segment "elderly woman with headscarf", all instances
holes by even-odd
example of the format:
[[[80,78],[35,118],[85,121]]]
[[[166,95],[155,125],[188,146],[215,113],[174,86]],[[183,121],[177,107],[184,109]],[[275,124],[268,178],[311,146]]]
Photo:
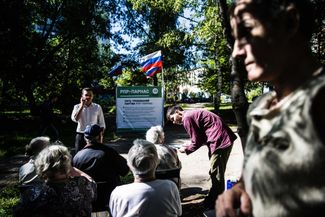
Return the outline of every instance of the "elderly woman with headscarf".
[[[128,164],[134,176],[134,182],[130,184],[119,186],[114,189],[111,195],[109,207],[112,217],[134,216],[149,217],[155,216],[156,217],[172,217],[181,216],[182,213],[180,197],[178,189],[175,183],[169,180],[161,180],[155,178],[155,172],[159,162],[156,148],[154,144],[148,141],[140,139],[136,139],[133,144],[128,153]]]

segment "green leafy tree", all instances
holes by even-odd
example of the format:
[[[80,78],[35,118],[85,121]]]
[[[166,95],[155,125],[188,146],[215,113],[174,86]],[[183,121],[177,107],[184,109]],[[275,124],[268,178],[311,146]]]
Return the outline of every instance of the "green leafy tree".
[[[195,40],[195,44],[198,50],[202,51],[199,57],[199,61],[202,67],[206,68],[205,73],[202,74],[202,82],[199,86],[213,95],[215,112],[218,112],[220,103],[220,97],[222,92],[226,93],[230,93],[230,65],[228,60],[229,58],[230,50],[223,33],[224,30],[222,25],[220,13],[220,8],[216,1],[211,0],[206,1],[197,1],[193,4],[197,7],[193,9],[199,18],[200,14],[202,18],[195,27],[192,36]]]
[[[174,68],[179,65],[183,65],[185,60],[185,52],[189,42],[187,41],[185,32],[178,28],[177,27],[177,19],[183,10],[184,0],[157,0],[129,0],[126,5],[128,18],[121,24],[128,27],[126,31],[132,35],[141,39],[137,47],[139,56],[143,56],[155,51],[161,50],[163,55],[163,64],[165,69]],[[152,84],[158,85],[158,81],[157,76],[154,76]],[[171,74],[165,77],[167,79],[175,79],[172,72]],[[165,73],[168,74],[170,70],[165,70]],[[175,80],[168,80],[168,82],[172,82]]]
[[[187,83],[188,81],[188,77],[183,75],[188,74],[187,70],[182,69],[181,67],[177,68],[178,67],[171,67],[166,70],[167,71],[164,76],[165,76],[165,87],[166,97],[166,101],[170,103],[176,103],[178,99],[179,101],[178,95],[179,97],[180,93],[179,87],[182,85]]]
[[[1,22],[3,27],[0,37],[1,45],[0,57],[2,60],[0,77],[3,82],[2,91],[5,99],[12,100],[11,93],[28,103],[32,111],[36,111],[37,100],[44,98],[51,92],[59,92],[63,95],[73,96],[76,92],[79,96],[81,87],[90,85],[93,79],[101,75],[99,70],[103,62],[100,61],[99,43],[99,39],[106,39],[110,37],[109,29],[107,25],[108,16],[107,12],[111,6],[102,1],[79,1],[75,0],[65,1],[60,0],[46,1],[12,1],[2,0],[1,14],[5,15]],[[71,103],[71,100],[67,99],[63,105]]]
[[[148,81],[144,73],[143,73],[139,70],[135,70],[133,71],[129,70],[125,70],[121,76],[120,75],[116,81],[116,82],[118,86],[146,86],[148,82]]]

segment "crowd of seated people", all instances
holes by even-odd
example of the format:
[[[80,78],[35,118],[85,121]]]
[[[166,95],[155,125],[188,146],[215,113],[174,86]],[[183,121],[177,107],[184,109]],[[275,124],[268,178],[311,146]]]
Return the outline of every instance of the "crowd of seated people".
[[[30,160],[19,169],[19,183],[24,192],[21,196],[19,203],[14,208],[14,216],[33,216],[37,217],[44,216],[93,216],[109,217],[128,216],[163,216],[172,217],[181,216],[182,210],[178,186],[173,182],[167,179],[156,179],[156,170],[181,169],[181,163],[178,158],[176,150],[164,144],[164,132],[161,126],[151,127],[146,133],[146,140],[136,139],[128,153],[127,160],[111,147],[100,142],[100,134],[102,130],[98,124],[87,125],[84,134],[86,146],[72,157],[67,147],[60,141],[50,144],[50,137],[35,137],[26,147],[26,154],[30,156]],[[120,177],[127,175],[131,169],[135,182],[121,186]]]
[[[35,160],[35,166],[38,176],[44,180],[44,184],[40,187],[38,191],[34,191],[22,195],[20,202],[14,207],[14,216],[21,217],[52,217],[63,216],[67,217],[90,216],[92,209],[91,204],[96,195],[96,185],[90,176],[71,166],[71,156],[67,148],[62,145],[52,144],[39,153]]]

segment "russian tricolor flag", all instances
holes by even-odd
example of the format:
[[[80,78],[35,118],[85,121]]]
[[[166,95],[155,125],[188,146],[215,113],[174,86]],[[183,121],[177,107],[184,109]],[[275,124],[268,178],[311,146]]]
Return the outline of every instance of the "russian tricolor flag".
[[[149,54],[141,58],[140,59],[141,66],[141,70],[147,74],[145,75],[151,77],[153,76],[159,72],[162,71],[162,56],[161,51],[156,51],[156,52]]]

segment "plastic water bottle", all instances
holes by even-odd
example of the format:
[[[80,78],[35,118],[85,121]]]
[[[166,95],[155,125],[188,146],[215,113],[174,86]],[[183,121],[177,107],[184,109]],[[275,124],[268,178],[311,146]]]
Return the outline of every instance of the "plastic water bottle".
[[[227,190],[232,188],[234,184],[235,184],[239,181],[237,179],[233,178],[227,180],[227,184],[226,188]]]

